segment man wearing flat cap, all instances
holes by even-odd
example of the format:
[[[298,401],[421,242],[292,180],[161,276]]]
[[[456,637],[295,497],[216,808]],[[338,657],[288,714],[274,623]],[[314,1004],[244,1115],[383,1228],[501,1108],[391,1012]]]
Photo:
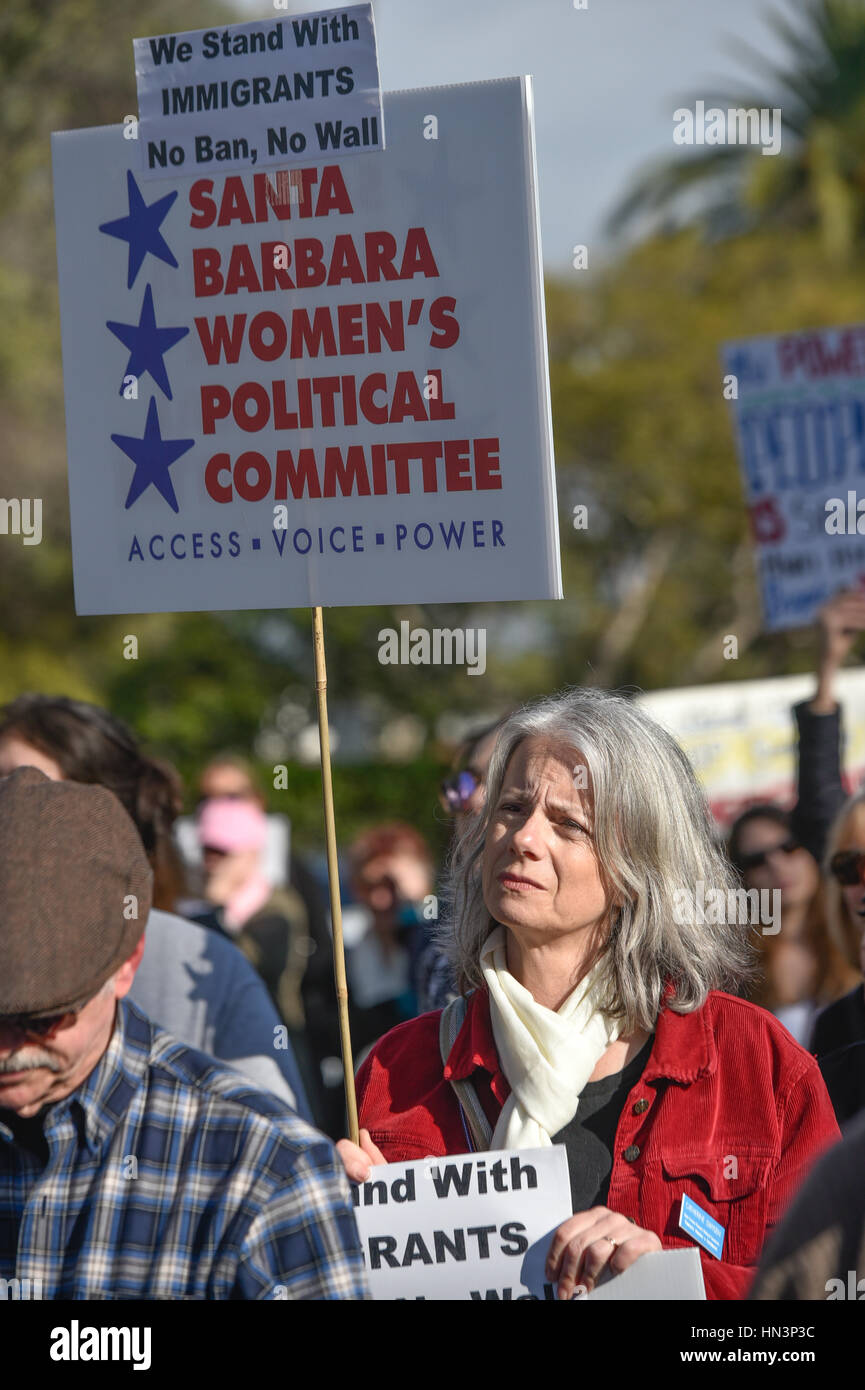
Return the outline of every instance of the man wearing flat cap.
[[[137,831],[119,801],[103,787],[52,781],[28,766],[0,780],[0,1278],[29,1279],[45,1299],[360,1299],[369,1297],[347,1179],[330,1141],[235,1072],[173,1039],[126,998],[144,948],[143,928],[151,903],[151,873]]]

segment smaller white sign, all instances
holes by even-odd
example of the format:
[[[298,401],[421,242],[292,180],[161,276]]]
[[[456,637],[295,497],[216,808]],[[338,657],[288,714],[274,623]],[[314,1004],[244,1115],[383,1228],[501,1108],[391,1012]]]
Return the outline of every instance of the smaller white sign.
[[[331,159],[385,148],[373,10],[368,3],[332,10],[133,40],[139,104],[138,136],[144,176],[154,177],[247,169],[255,165]]]
[[[596,1288],[588,1295],[579,1295],[575,1301],[662,1301],[705,1300],[705,1285],[699,1252],[694,1248],[651,1252],[642,1255],[623,1272],[610,1278],[602,1278]]]
[[[361,1238],[370,1288],[376,1300],[555,1300],[555,1286],[544,1279],[545,1262],[555,1230],[572,1215],[567,1156],[563,1144],[543,1148],[459,1155],[372,1167],[368,1180],[354,1188],[355,1215]]]

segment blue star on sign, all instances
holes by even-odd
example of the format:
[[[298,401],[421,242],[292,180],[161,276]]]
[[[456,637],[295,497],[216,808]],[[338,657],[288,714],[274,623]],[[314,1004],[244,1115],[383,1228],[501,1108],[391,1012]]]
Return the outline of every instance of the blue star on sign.
[[[153,379],[167,397],[173,399],[163,359],[165,353],[189,332],[188,327],[158,328],[155,319],[151,285],[147,284],[138,325],[107,321],[106,326],[131,352],[124,376],[134,375],[137,379],[149,371]],[[121,383],[120,395],[125,389]]]
[[[149,205],[144,202],[131,170],[127,170],[127,182],[129,215],[100,225],[99,230],[107,235],[125,240],[129,243],[129,254],[127,288],[131,288],[147,252],[151,253],[174,268],[178,268],[178,263],[159,230],[160,226],[177,196],[176,190]]]
[[[143,439],[116,434],[111,434],[111,440],[135,463],[135,471],[125,503],[125,509],[129,509],[150,484],[154,485],[175,512],[180,511],[168,469],[177,459],[194,445],[195,439],[164,440],[161,436],[155,397],[151,396]]]

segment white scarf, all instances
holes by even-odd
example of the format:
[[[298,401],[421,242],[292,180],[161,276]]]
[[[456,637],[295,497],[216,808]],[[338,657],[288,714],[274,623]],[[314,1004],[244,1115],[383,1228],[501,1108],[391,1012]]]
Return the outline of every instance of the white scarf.
[[[489,993],[492,1030],[502,1070],[512,1088],[491,1139],[491,1150],[546,1146],[576,1113],[578,1097],[607,1046],[621,1034],[621,1022],[608,1020],[596,1007],[596,968],[585,977],[556,1013],[538,1003],[507,969],[505,928],[498,926],[486,941],[479,961]]]

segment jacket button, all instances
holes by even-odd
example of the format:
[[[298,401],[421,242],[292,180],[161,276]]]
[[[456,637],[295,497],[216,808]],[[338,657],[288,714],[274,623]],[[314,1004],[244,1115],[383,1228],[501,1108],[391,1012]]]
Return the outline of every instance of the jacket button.
[[[637,1115],[645,1113],[649,1107],[649,1101],[643,1097],[635,1103],[633,1107],[633,1113]]]
[[[631,1145],[625,1149],[623,1156],[626,1161],[631,1162],[635,1161],[639,1157],[640,1149],[638,1145]]]

